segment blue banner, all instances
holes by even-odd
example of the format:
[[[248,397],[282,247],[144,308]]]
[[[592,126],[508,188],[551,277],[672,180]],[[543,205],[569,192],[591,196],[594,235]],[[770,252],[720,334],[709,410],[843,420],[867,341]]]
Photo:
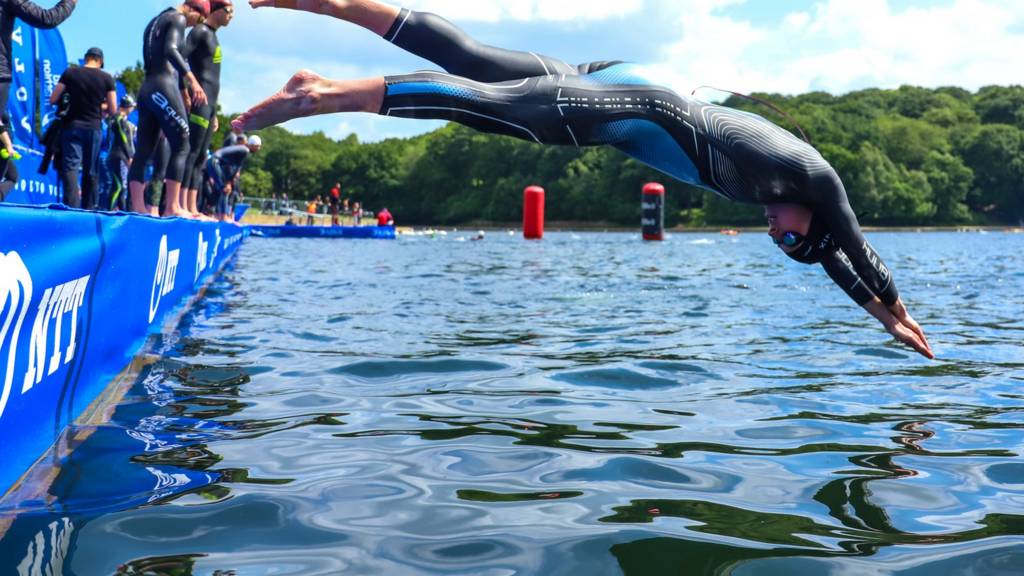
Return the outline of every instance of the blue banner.
[[[55,170],[51,168],[45,176],[38,173],[38,169],[44,155],[40,150],[20,148],[22,159],[16,162],[20,178],[18,183],[7,197],[6,202],[18,204],[46,204],[59,203],[63,200],[58,184],[58,178]]]
[[[35,116],[35,30],[20,20],[16,20],[12,34],[12,44],[11,65],[12,79],[9,110],[12,119],[11,134],[15,145],[24,149],[35,149],[36,139],[34,130]]]
[[[50,98],[63,73],[68,68],[68,63],[65,46],[62,36],[58,29],[36,30],[38,54],[38,74],[40,91],[39,98],[40,103],[41,129],[44,134],[49,125],[55,118],[57,107],[49,103]]]
[[[150,335],[158,332],[229,259],[246,233],[238,225],[64,209],[60,207],[0,205],[0,433],[4,454],[0,461],[0,495],[6,491],[54,444],[58,434],[76,420],[138,353]]]

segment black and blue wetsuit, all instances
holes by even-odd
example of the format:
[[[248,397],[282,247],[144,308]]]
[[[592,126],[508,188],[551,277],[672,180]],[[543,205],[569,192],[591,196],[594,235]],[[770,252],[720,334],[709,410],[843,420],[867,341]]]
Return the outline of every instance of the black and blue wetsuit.
[[[559,60],[529,52],[510,51],[480,44],[443,18],[432,14],[402,10],[385,39],[442,67],[448,73],[426,72],[386,77],[386,92],[380,114],[399,117],[451,120],[485,132],[507,135],[538,143],[583,146],[609,145],[680,181],[710,190],[732,201],[758,204],[801,203],[814,209],[812,228],[822,231],[790,256],[805,262],[820,262],[833,280],[861,306],[877,296],[887,305],[895,303],[899,295],[888,268],[863,236],[838,175],[813,147],[758,115],[708,103],[678,94],[659,83],[642,66],[620,62],[597,62],[574,66]]]
[[[208,202],[218,215],[228,214],[230,198],[226,191],[227,184],[233,184],[232,195],[236,195],[238,191],[233,188],[250,153],[248,146],[239,144],[221,148],[211,155],[206,164],[207,175],[212,184],[210,197]]]
[[[215,30],[204,23],[199,23],[189,33],[184,50],[184,54],[192,71],[207,95],[207,103],[203,105],[194,105],[189,116],[190,148],[186,163],[186,172],[182,185],[183,189],[197,188],[202,181],[202,172],[212,136],[212,122],[215,114],[219,95],[222,57],[222,50]]]
[[[170,146],[171,155],[166,174],[167,179],[180,182],[184,174],[189,147],[189,127],[184,104],[179,88],[179,78],[184,78],[190,71],[188,65],[182,56],[179,45],[183,40],[187,22],[185,15],[170,7],[153,19],[146,28],[144,36],[144,66],[146,75],[138,100],[139,120],[137,150],[128,176],[131,182],[144,182],[145,170],[162,131]]]

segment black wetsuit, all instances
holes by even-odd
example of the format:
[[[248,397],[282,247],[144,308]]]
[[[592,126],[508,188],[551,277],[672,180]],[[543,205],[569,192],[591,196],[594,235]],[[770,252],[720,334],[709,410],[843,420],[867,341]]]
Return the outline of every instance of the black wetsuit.
[[[11,65],[12,37],[15,19],[19,19],[32,27],[44,29],[51,29],[59,25],[69,17],[75,8],[75,4],[70,0],[62,0],[54,7],[45,10],[29,0],[0,0],[0,111],[6,110],[8,102],[12,77]],[[8,131],[8,123],[4,122],[0,127],[0,133]]]
[[[102,209],[127,210],[127,190],[126,181],[129,161],[135,154],[135,137],[136,127],[125,117],[119,114],[111,119],[108,126],[108,141],[107,166],[111,176],[111,187],[108,193],[109,202]]]
[[[184,50],[184,54],[194,74],[207,95],[208,103],[201,106],[193,106],[189,117],[190,139],[190,150],[186,164],[186,172],[182,185],[183,189],[196,188],[202,183],[202,171],[206,161],[206,152],[209,148],[213,133],[212,124],[219,96],[222,59],[222,50],[215,30],[204,23],[200,23],[194,27],[189,34]]]
[[[889,270],[863,236],[838,175],[813,147],[760,116],[686,97],[658,84],[641,66],[620,62],[597,62],[575,66],[535,53],[505,50],[479,44],[449,22],[433,14],[402,10],[385,38],[401,48],[436,63],[449,73],[425,72],[385,78],[386,92],[380,114],[388,116],[452,120],[485,132],[508,135],[538,143],[583,146],[609,145],[678,180],[710,190],[733,201],[758,204],[801,203],[814,209],[814,220],[828,229],[820,261],[831,278],[861,306],[877,295],[888,306],[899,298]]]
[[[138,100],[139,121],[137,150],[129,174],[130,182],[144,182],[145,169],[157,144],[159,133],[163,132],[170,146],[171,156],[167,170],[167,179],[180,182],[183,176],[189,148],[189,127],[184,104],[179,88],[179,78],[183,78],[189,71],[188,65],[182,56],[179,45],[183,40],[187,22],[185,16],[173,8],[169,8],[152,20],[146,28],[144,36],[144,64],[146,76]]]

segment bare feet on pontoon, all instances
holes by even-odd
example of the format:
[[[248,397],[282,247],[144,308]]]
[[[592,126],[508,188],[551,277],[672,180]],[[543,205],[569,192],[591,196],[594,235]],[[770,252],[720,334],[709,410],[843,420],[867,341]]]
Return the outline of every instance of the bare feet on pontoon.
[[[328,87],[329,81],[323,77],[309,70],[302,70],[295,74],[282,89],[233,120],[232,127],[237,131],[257,130],[282,123],[292,119],[310,116],[320,113],[321,93]]]

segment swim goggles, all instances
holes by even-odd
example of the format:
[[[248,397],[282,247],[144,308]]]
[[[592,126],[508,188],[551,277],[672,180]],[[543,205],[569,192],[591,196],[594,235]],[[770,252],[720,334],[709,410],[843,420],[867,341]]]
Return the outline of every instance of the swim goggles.
[[[795,232],[785,232],[780,239],[772,238],[773,242],[778,245],[789,247],[795,247],[804,242],[806,236]]]

